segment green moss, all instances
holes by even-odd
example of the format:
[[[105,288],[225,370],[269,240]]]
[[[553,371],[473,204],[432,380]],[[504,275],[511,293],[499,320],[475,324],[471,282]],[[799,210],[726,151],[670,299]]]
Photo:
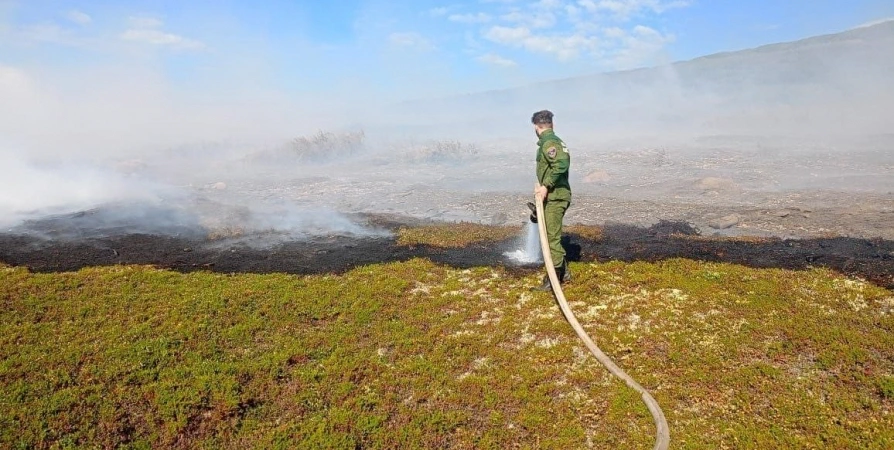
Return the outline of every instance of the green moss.
[[[877,383],[878,389],[881,396],[885,399],[890,400],[894,399],[894,376],[886,375],[878,378]]]
[[[512,275],[498,268],[453,269],[423,260],[361,267],[339,276],[183,274],[139,266],[92,268],[73,273],[33,274],[21,268],[0,268],[0,448],[166,447],[219,448],[649,448],[654,437],[652,420],[637,394],[608,375],[580,345],[548,294],[529,293],[538,276]],[[894,440],[894,362],[888,356],[894,345],[894,320],[887,310],[892,292],[824,270],[790,271],[675,259],[656,263],[571,264],[576,277],[565,289],[579,319],[599,345],[658,399],[669,421],[674,448],[889,448]]]

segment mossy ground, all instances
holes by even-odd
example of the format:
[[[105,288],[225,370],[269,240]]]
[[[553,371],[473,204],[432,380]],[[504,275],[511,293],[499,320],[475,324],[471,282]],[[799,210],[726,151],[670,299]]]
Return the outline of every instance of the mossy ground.
[[[539,280],[538,274],[520,275],[487,266],[464,271],[418,259],[361,267],[339,276],[180,273],[143,266],[116,266],[53,274],[33,274],[22,268],[0,267],[0,447],[7,448],[608,448],[650,448],[655,434],[650,416],[636,394],[614,379],[586,352],[560,314],[551,295],[528,292]],[[565,289],[575,313],[597,343],[656,397],[668,418],[673,448],[894,448],[894,292],[826,270],[790,271],[676,259],[656,263],[571,263],[574,279]]]

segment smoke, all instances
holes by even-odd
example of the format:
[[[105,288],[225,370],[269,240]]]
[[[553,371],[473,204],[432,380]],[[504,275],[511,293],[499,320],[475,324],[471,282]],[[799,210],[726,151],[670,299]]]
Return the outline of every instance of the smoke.
[[[311,203],[287,194],[276,183],[285,183],[293,190],[303,185],[294,175],[320,170],[316,163],[291,159],[288,166],[255,163],[250,159],[261,151],[286,147],[291,139],[331,125],[330,115],[291,103],[289,96],[240,86],[236,79],[232,95],[219,96],[206,89],[187,92],[173,88],[154,65],[136,61],[133,65],[87,66],[61,72],[41,67],[0,67],[0,187],[0,227],[17,232],[34,232],[55,240],[129,233],[171,234],[222,240],[242,240],[257,245],[336,234],[356,236],[382,236],[384,232],[334,209],[323,195]],[[255,234],[264,239],[248,239]]]
[[[26,219],[51,214],[64,214],[97,207],[105,203],[126,202],[157,202],[172,191],[164,186],[147,181],[128,177],[122,174],[106,171],[81,163],[62,162],[58,163],[47,162],[39,163],[25,160],[17,155],[6,153],[0,153],[5,171],[0,189],[0,226],[8,227]]]
[[[801,188],[891,190],[890,118],[894,112],[894,21],[839,34],[645,69],[593,75],[504,90],[394,104],[378,104],[347,94],[336,99],[258,88],[267,71],[231,73],[205,78],[214,87],[176,88],[152,58],[138,55],[124,64],[102,64],[62,71],[32,66],[0,66],[0,227],[21,230],[29,227],[54,238],[129,232],[200,235],[219,240],[252,239],[265,243],[338,234],[376,237],[383,233],[365,222],[363,214],[396,214],[428,218],[512,222],[515,218],[497,216],[508,209],[492,200],[491,193],[528,193],[533,179],[534,136],[529,121],[531,112],[548,107],[556,113],[557,130],[571,146],[574,191],[604,195],[696,198],[706,191],[691,186],[701,177],[725,178],[733,195]]]
[[[4,167],[10,170],[0,186],[0,227],[15,233],[35,234],[48,239],[72,239],[95,238],[132,233],[172,235],[190,238],[243,243],[255,246],[268,246],[279,242],[333,235],[368,237],[388,236],[388,232],[369,225],[361,218],[352,218],[318,202],[293,202],[274,192],[274,183],[234,192],[226,183],[193,184],[204,176],[223,177],[221,167],[202,172],[198,161],[182,154],[176,171],[167,166],[139,160],[114,161],[97,164],[84,161],[40,162],[25,160],[16,155],[3,154]],[[227,177],[244,183],[259,174],[243,173],[239,178]]]

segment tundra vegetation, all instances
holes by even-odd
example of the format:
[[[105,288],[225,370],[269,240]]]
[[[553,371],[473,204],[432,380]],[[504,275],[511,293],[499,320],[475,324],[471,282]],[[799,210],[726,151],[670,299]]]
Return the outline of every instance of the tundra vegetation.
[[[614,379],[586,352],[560,314],[551,295],[528,291],[539,282],[539,272],[497,267],[454,268],[422,259],[364,266],[336,275],[182,273],[146,266],[91,267],[68,273],[34,273],[23,267],[0,267],[0,448],[606,448],[650,448],[655,434],[651,418],[636,393]],[[676,259],[663,261],[571,263],[575,278],[565,289],[579,320],[605,351],[655,396],[669,419],[673,448],[806,448],[877,449],[894,448],[894,292],[826,269],[795,271]],[[451,227],[406,228],[399,232],[404,244],[469,245],[481,240],[505,238],[506,229],[463,225],[458,233]]]

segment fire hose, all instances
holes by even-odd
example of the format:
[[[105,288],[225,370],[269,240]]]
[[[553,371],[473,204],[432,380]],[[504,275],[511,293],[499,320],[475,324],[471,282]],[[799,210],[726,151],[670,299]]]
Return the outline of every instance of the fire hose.
[[[579,337],[594,356],[609,372],[625,382],[627,386],[638,392],[652,415],[656,428],[655,450],[667,450],[669,443],[669,428],[665,417],[660,407],[651,394],[612,361],[594,342],[580,324],[574,315],[563,292],[552,260],[548,242],[546,228],[544,220],[537,220],[540,241],[543,258],[553,291],[563,315]],[[535,198],[537,217],[544,218],[543,202]]]

